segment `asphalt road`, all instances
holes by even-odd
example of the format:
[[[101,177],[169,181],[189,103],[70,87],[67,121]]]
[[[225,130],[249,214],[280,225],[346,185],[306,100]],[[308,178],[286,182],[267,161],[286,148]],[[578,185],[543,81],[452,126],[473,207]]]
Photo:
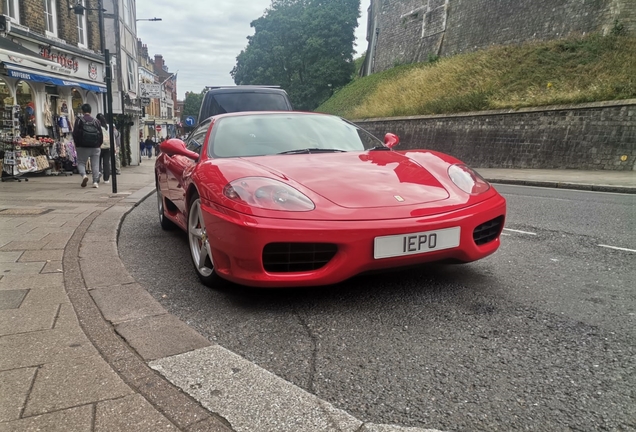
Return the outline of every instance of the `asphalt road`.
[[[477,263],[453,266],[427,266],[420,269],[356,278],[333,287],[267,291],[232,286],[214,291],[199,284],[190,261],[185,233],[164,231],[158,226],[154,194],[125,218],[118,245],[122,259],[132,275],[172,313],[215,342],[365,421],[435,428],[450,431],[557,431],[636,430],[636,253],[601,246],[636,249],[636,196],[509,186],[496,187],[508,198],[509,213],[500,251]]]

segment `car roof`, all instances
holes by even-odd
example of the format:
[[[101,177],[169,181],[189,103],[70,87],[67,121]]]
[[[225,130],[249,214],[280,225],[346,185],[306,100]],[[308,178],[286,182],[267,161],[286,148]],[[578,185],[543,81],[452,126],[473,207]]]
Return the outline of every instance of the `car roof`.
[[[274,114],[297,115],[305,115],[322,116],[337,117],[330,114],[316,112],[296,111],[241,111],[237,112],[234,112],[219,114],[210,118],[219,119],[229,117],[235,117],[252,115],[261,116],[269,115]]]
[[[246,92],[267,93],[286,93],[284,90],[277,86],[228,86],[226,87],[220,86],[218,87],[206,87],[207,91],[206,94],[210,93],[214,94],[225,93],[242,93]]]

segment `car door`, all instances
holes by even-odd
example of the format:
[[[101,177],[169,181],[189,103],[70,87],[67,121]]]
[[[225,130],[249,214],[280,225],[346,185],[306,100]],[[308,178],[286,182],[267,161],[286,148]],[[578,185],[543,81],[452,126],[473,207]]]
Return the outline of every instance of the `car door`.
[[[172,201],[178,209],[179,213],[185,218],[187,211],[185,198],[184,177],[190,174],[197,162],[184,156],[177,155],[168,158],[168,162],[166,163],[168,182],[169,193]],[[211,121],[205,121],[194,130],[187,139],[185,143],[188,149],[201,155],[201,150]]]

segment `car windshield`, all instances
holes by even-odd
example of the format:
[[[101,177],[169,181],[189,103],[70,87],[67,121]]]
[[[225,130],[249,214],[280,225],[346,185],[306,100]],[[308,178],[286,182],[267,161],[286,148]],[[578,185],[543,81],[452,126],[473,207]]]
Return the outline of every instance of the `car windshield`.
[[[275,111],[279,110],[284,111],[289,110],[285,98],[279,94],[272,93],[244,92],[242,93],[222,93],[214,95],[213,98],[218,106],[217,113],[223,113],[249,111]]]
[[[214,127],[209,147],[210,156],[220,158],[302,153],[316,153],[348,151],[361,151],[383,145],[382,141],[355,125],[335,116],[297,113],[277,113],[275,114],[245,115],[218,119]]]

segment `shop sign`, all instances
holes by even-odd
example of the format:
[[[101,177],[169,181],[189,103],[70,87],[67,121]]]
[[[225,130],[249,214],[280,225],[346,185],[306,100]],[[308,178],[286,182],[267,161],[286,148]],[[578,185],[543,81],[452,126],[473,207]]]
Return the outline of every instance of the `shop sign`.
[[[40,55],[47,60],[55,62],[61,65],[65,69],[74,72],[78,72],[79,68],[79,62],[74,56],[70,56],[66,54],[56,51],[52,50],[46,46],[40,46]]]
[[[21,61],[14,61],[14,64],[19,64],[34,70],[45,71],[49,74],[66,75],[68,79],[83,79],[98,82],[102,82],[104,68],[103,64],[91,58],[81,56],[81,54],[69,53],[59,49],[54,49],[48,46],[38,44],[28,40],[15,37],[12,41],[21,45],[25,48],[33,52],[33,56],[39,56],[47,60],[57,64],[60,66],[46,66],[24,59],[20,59]]]
[[[143,97],[141,98],[140,98],[142,107],[143,106],[149,106],[151,101],[151,99],[149,98]]]

